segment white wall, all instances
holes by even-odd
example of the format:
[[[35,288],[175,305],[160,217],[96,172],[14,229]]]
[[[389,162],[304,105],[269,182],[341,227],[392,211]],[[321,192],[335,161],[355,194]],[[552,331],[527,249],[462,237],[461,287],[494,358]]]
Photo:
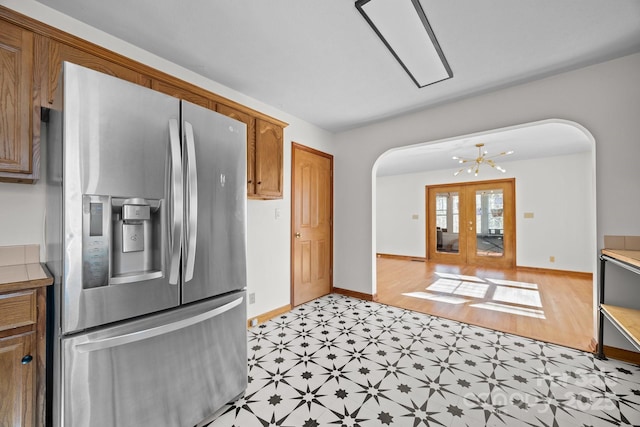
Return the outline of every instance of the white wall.
[[[482,170],[478,179],[486,180],[516,177],[516,265],[523,266],[585,272],[593,272],[593,265],[595,218],[592,214],[593,198],[593,170],[592,153],[584,152],[572,155],[499,163],[507,169],[507,173],[503,174],[490,169]],[[454,177],[455,169],[381,177],[377,177],[377,233],[376,248],[379,253],[424,257],[426,253],[425,236],[425,185],[432,185],[472,181],[468,174],[464,174]],[[524,218],[524,212],[535,214],[533,219]],[[550,255],[556,257],[554,264],[549,261]],[[419,219],[412,219],[417,214]]]
[[[290,176],[291,142],[296,142],[332,154],[333,135],[311,124],[167,61],[31,0],[0,0],[0,4],[28,16],[172,75],[271,116],[289,123],[284,132],[284,197],[279,201],[248,201],[248,291],[256,294],[256,303],[248,306],[248,317],[252,317],[289,304],[290,298]],[[0,246],[19,244],[40,244],[43,252],[43,223],[45,212],[44,180],[35,185],[0,183]],[[275,214],[277,208],[280,215],[278,220]]]
[[[375,231],[372,220],[375,203],[372,169],[377,158],[388,149],[475,133],[554,118],[572,121],[584,126],[594,137],[596,146],[597,248],[602,248],[604,235],[640,235],[640,222],[637,218],[640,207],[637,187],[640,182],[640,170],[637,166],[640,150],[638,139],[640,130],[640,53],[550,77],[533,82],[499,90],[342,133],[336,136],[335,189],[335,252],[334,283],[339,287],[370,294],[375,292]],[[608,287],[608,293],[640,309],[640,301],[637,292],[628,294],[621,288],[611,283]],[[610,333],[604,343],[629,348],[624,340],[612,343]],[[598,254],[593,253],[594,263]]]
[[[40,260],[45,260],[44,232],[45,212],[45,196],[46,186],[45,179],[42,179],[35,184],[0,183],[0,246],[6,246],[32,244],[40,244]],[[46,176],[45,164],[42,160],[40,172],[42,177]],[[41,157],[46,156],[46,146],[42,143],[41,150]],[[46,126],[42,126],[41,137],[46,139]]]

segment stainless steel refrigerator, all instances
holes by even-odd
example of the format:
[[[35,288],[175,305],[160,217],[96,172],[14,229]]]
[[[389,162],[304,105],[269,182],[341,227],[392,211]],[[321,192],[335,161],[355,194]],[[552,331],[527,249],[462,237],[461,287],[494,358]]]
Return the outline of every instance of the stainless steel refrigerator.
[[[50,112],[48,132],[46,239],[48,265],[54,276],[50,370],[51,378],[52,425],[59,427],[146,426],[190,427],[203,422],[225,403],[242,393],[247,385],[246,295],[246,125],[204,108],[72,63],[64,63],[54,108]]]

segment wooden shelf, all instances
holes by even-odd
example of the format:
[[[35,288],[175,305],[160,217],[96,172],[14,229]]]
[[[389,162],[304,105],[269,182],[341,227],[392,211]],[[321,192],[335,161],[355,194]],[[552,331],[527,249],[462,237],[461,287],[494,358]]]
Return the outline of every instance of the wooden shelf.
[[[639,269],[637,273],[640,273],[640,251],[636,250],[630,250],[608,249],[602,249],[602,255],[607,256],[616,260],[630,264],[631,267],[635,267]]]
[[[605,316],[624,334],[626,338],[630,340],[640,352],[640,310],[638,310],[622,307],[605,304],[601,304],[601,309]]]
[[[640,250],[616,249],[603,249],[600,256],[601,266],[599,289],[599,333],[598,358],[605,359],[604,350],[603,321],[606,318],[620,331],[625,338],[629,340],[638,351],[640,351],[640,310],[607,304],[605,304],[605,268],[607,263],[613,264],[640,275]]]

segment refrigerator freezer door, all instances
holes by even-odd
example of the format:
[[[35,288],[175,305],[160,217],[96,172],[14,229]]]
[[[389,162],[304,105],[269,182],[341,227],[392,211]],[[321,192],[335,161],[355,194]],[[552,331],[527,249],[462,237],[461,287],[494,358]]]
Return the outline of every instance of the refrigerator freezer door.
[[[246,335],[246,305],[244,292],[237,292],[225,296],[93,333],[62,339],[64,379],[62,393],[64,411],[56,416],[59,427],[146,427],[190,427],[209,417],[224,404],[243,392],[247,386]]]
[[[179,123],[180,104],[179,100],[151,90],[74,64],[63,63],[63,114],[53,116],[62,120],[63,143],[53,149],[61,150],[63,173],[62,195],[64,210],[63,240],[64,268],[62,280],[61,331],[68,333],[173,307],[179,305],[179,254],[181,239],[179,225],[182,221],[182,180]],[[149,205],[149,218],[137,222],[123,216],[123,210],[131,200],[142,200]],[[106,268],[109,276],[107,281],[86,281],[90,272],[103,273]],[[95,219],[88,214],[99,211],[103,217]],[[105,246],[111,247],[106,256],[100,257]],[[101,210],[88,208],[99,201]],[[86,226],[103,221],[104,227]],[[177,140],[171,143],[170,134],[175,134]]]
[[[246,125],[240,122],[201,107],[182,101],[183,133],[183,151],[186,187],[185,196],[187,207],[187,217],[194,213],[194,206],[197,206],[197,224],[188,225],[185,230],[186,241],[183,246],[186,250],[183,267],[185,274],[182,292],[182,302],[187,303],[245,288],[246,284]],[[193,160],[197,161],[197,168],[193,168]]]

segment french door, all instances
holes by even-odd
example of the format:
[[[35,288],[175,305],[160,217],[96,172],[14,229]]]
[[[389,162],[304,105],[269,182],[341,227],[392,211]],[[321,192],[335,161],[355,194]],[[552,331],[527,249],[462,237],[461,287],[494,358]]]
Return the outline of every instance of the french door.
[[[427,258],[441,263],[465,264],[501,268],[515,268],[515,179],[510,179],[430,186],[426,186],[427,250]]]

